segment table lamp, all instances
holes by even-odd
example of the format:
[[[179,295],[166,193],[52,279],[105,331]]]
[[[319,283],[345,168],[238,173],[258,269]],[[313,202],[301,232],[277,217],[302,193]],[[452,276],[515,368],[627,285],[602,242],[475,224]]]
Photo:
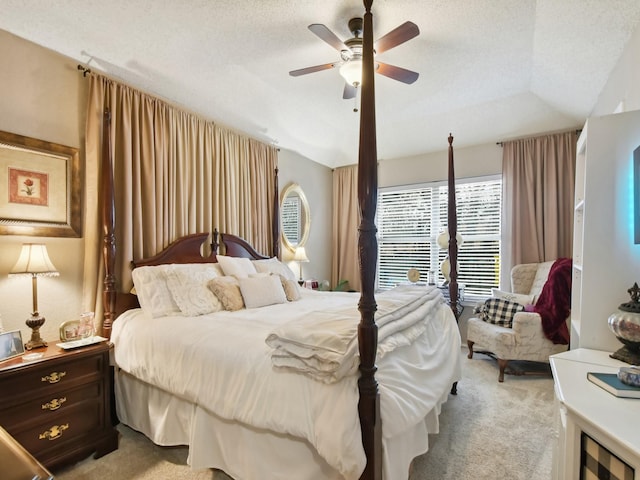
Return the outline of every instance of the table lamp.
[[[35,348],[48,346],[47,344],[41,337],[39,332],[40,328],[45,322],[45,318],[39,314],[37,303],[37,278],[40,276],[59,276],[59,273],[54,266],[49,258],[45,244],[23,244],[19,259],[10,272],[8,276],[23,275],[30,275],[32,279],[32,288],[33,310],[30,318],[26,320],[26,325],[33,331],[30,340],[24,345],[27,350]]]
[[[298,247],[295,251],[293,260],[299,263],[299,279],[298,283],[301,285],[303,284],[302,273],[302,263],[306,262],[310,262],[306,255],[306,252],[304,247]]]

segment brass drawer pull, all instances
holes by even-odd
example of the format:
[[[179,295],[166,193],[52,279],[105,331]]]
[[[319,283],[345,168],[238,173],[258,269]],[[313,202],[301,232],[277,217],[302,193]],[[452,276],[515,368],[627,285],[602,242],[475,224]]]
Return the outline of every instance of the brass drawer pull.
[[[51,384],[58,383],[65,375],[66,377],[66,372],[64,371],[62,372],[53,372],[50,374],[41,378],[42,383],[43,382],[47,382]]]
[[[55,398],[41,406],[42,410],[48,410],[53,411],[59,409],[62,405],[67,400],[65,396],[60,398]]]
[[[53,426],[48,430],[44,432],[39,435],[39,439],[44,439],[53,440],[57,439],[61,437],[63,431],[67,430],[69,427],[69,423],[62,425],[58,426],[58,425]]]

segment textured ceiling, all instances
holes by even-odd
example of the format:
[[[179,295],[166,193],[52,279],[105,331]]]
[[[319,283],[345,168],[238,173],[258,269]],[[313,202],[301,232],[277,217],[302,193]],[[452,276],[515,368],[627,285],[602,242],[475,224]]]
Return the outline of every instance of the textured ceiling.
[[[336,68],[295,78],[288,71],[339,60],[339,53],[306,29],[310,23],[323,23],[344,41],[351,36],[346,21],[364,12],[361,0],[81,0],[2,0],[0,29],[40,44],[102,72],[236,130],[293,151],[331,167],[357,162],[359,116],[353,112],[354,102],[342,99],[343,82]],[[446,149],[448,132],[454,133],[456,148],[580,126],[592,110],[603,87],[630,36],[640,22],[640,0],[374,0],[374,38],[378,38],[407,20],[417,23],[421,35],[378,56],[381,61],[419,72],[421,77],[410,86],[376,74],[378,153],[383,160]]]

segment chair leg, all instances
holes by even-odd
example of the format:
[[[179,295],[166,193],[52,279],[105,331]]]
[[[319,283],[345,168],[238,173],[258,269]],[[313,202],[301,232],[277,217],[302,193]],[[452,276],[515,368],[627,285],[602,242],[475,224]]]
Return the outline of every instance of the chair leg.
[[[508,363],[508,360],[503,360],[505,359],[498,358],[499,372],[499,376],[498,380],[499,382],[503,382],[504,381],[504,377],[505,369]]]
[[[473,358],[473,346],[475,342],[468,340],[467,341],[469,353],[468,354],[468,358],[471,359]]]

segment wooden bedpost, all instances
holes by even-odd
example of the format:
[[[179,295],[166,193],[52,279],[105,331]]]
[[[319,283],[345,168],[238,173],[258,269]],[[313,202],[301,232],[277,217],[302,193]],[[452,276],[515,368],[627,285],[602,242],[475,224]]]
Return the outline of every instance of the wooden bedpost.
[[[450,264],[450,281],[449,286],[450,302],[450,306],[457,320],[459,315],[457,303],[458,303],[457,260],[458,247],[457,240],[457,213],[456,202],[455,181],[454,160],[452,142],[453,144],[453,137],[450,132],[448,139],[449,146],[448,155],[448,221],[449,243],[448,252]]]
[[[273,256],[279,259],[281,258],[280,247],[280,214],[279,191],[279,181],[278,176],[279,170],[277,166],[274,171],[275,185],[275,189],[273,203],[272,237],[273,247]]]
[[[361,283],[361,295],[358,308],[361,314],[358,332],[360,360],[359,397],[359,412],[363,444],[367,460],[366,468],[360,478],[364,480],[378,480],[382,478],[382,461],[381,424],[378,385],[375,378],[378,329],[374,319],[377,307],[374,294],[377,262],[377,246],[375,218],[377,203],[377,155],[376,134],[373,39],[371,6],[373,0],[364,0],[365,11],[363,30],[363,63],[360,117],[359,156],[358,171],[358,196],[361,218],[359,229],[359,256]]]
[[[102,219],[103,229],[103,257],[105,273],[104,279],[103,302],[104,318],[103,316],[102,336],[110,338],[113,321],[115,320],[116,302],[115,273],[115,199],[113,170],[111,150],[110,128],[111,114],[107,108],[103,115],[101,172],[101,180],[100,184],[101,190]]]

